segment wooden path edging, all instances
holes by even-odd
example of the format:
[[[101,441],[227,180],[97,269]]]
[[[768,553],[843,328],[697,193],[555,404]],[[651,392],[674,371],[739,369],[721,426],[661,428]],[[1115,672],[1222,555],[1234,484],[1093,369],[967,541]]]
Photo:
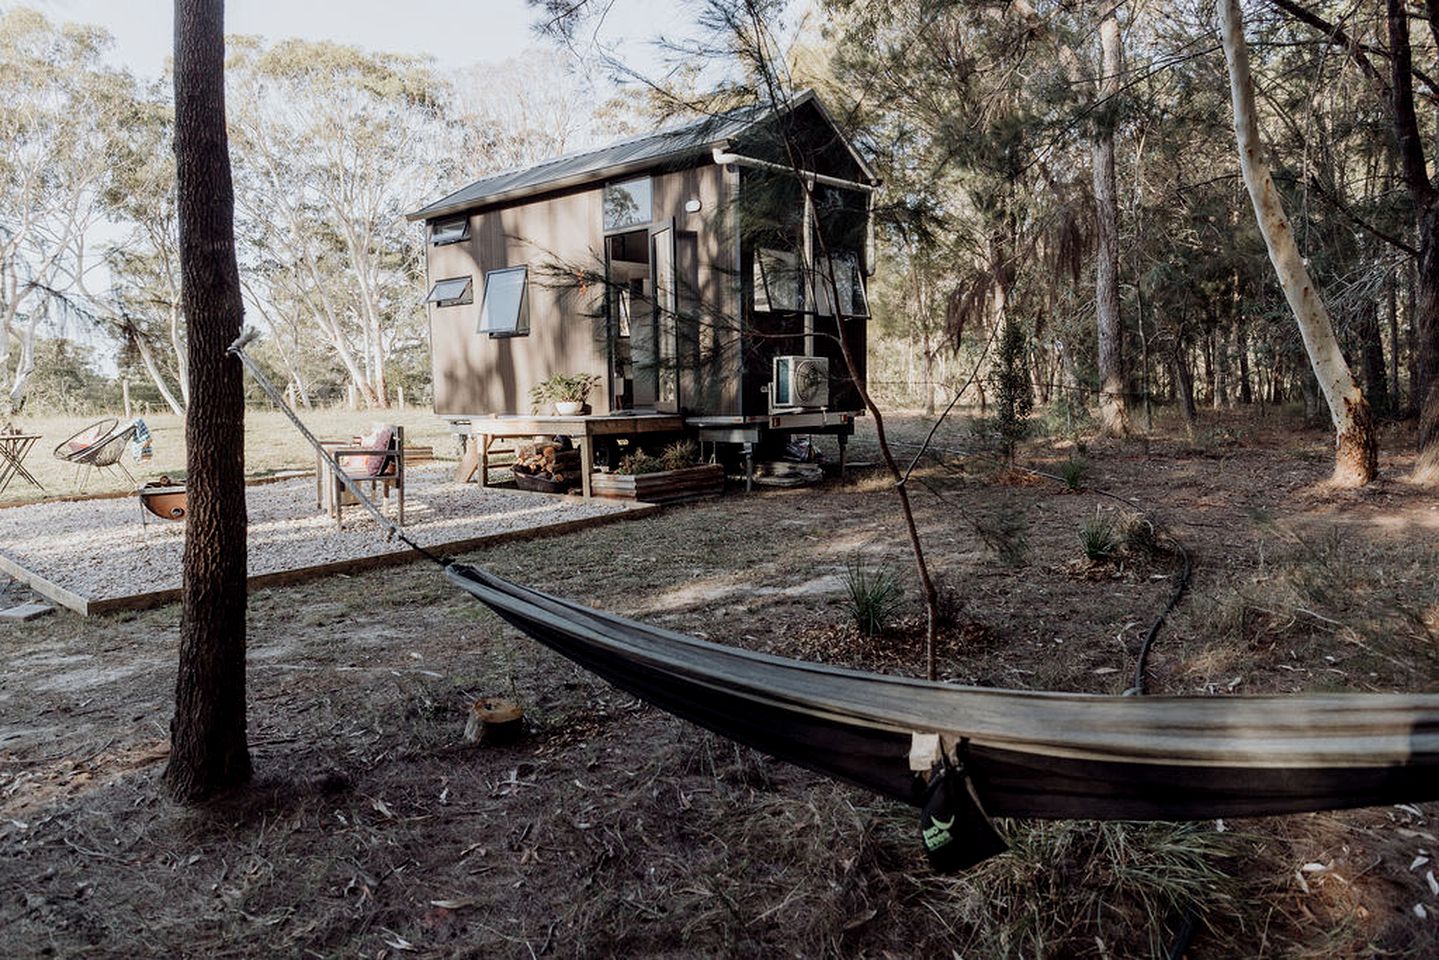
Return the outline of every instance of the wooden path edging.
[[[52,601],[86,617],[149,609],[178,601],[182,592],[178,587],[117,597],[91,598],[71,591],[28,569],[17,560],[0,551],[0,570]],[[659,505],[639,504],[620,511],[436,544],[421,544],[429,551],[438,555],[463,553],[523,540],[555,537],[615,522],[640,519],[660,511]],[[395,551],[250,576],[247,582],[249,590],[291,585],[332,575],[403,565],[425,558],[406,547]]]

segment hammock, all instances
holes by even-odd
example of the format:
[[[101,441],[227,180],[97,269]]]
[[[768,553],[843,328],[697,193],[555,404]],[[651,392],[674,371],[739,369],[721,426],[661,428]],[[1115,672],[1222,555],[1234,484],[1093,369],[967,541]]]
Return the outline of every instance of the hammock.
[[[931,863],[943,869],[963,868],[1005,848],[986,815],[1068,819],[1185,820],[1304,812],[1439,798],[1439,694],[1339,694],[1296,697],[1121,697],[977,688],[861,672],[727,647],[596,610],[507,581],[487,571],[437,558],[407,536],[338,469],[343,483],[391,535],[444,567],[448,578],[522,632],[631,694],[701,726],[773,756],[923,808],[921,831]],[[258,334],[248,330],[230,348],[284,413],[327,461],[328,456],[243,348]]]
[[[873,674],[731,648],[598,611],[515,584],[479,568],[451,563],[446,576],[521,631],[613,684],[684,719],[784,760],[843,779],[916,806],[924,800],[924,783],[911,768],[910,753],[916,735],[939,734],[945,743],[962,744],[967,775],[989,814],[1045,818],[1181,820],[1300,812],[1439,798],[1439,694],[1218,697],[1126,697],[987,689]]]

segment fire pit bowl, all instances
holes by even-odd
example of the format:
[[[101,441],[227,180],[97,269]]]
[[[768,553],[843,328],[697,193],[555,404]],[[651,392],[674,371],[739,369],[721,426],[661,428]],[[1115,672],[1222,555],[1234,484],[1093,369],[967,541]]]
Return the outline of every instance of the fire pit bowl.
[[[183,483],[175,483],[165,476],[158,481],[146,484],[137,490],[144,511],[160,519],[179,522],[186,518],[188,510],[186,489]]]

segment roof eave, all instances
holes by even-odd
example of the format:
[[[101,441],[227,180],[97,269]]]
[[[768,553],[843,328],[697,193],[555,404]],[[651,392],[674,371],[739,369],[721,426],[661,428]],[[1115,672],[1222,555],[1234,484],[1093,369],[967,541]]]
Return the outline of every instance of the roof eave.
[[[711,142],[697,143],[691,148],[660,156],[589,170],[566,177],[463,200],[448,202],[444,200],[404,215],[410,221],[426,220],[567,189],[630,174],[661,168],[680,160],[699,159],[705,162],[714,145],[726,142],[724,139]]]

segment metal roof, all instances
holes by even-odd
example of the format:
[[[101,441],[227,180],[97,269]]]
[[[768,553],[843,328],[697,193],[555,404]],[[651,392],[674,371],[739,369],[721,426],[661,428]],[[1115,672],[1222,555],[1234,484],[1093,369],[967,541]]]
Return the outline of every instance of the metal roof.
[[[714,116],[592,149],[555,158],[530,167],[489,175],[439,200],[406,215],[409,220],[422,220],[464,211],[480,206],[657,167],[665,162],[709,153],[713,147],[729,143],[774,113],[767,108],[750,108],[732,113]],[[812,92],[807,90],[789,103],[789,110],[813,100],[828,123],[834,123]],[[867,176],[872,176],[861,157],[853,155]]]

